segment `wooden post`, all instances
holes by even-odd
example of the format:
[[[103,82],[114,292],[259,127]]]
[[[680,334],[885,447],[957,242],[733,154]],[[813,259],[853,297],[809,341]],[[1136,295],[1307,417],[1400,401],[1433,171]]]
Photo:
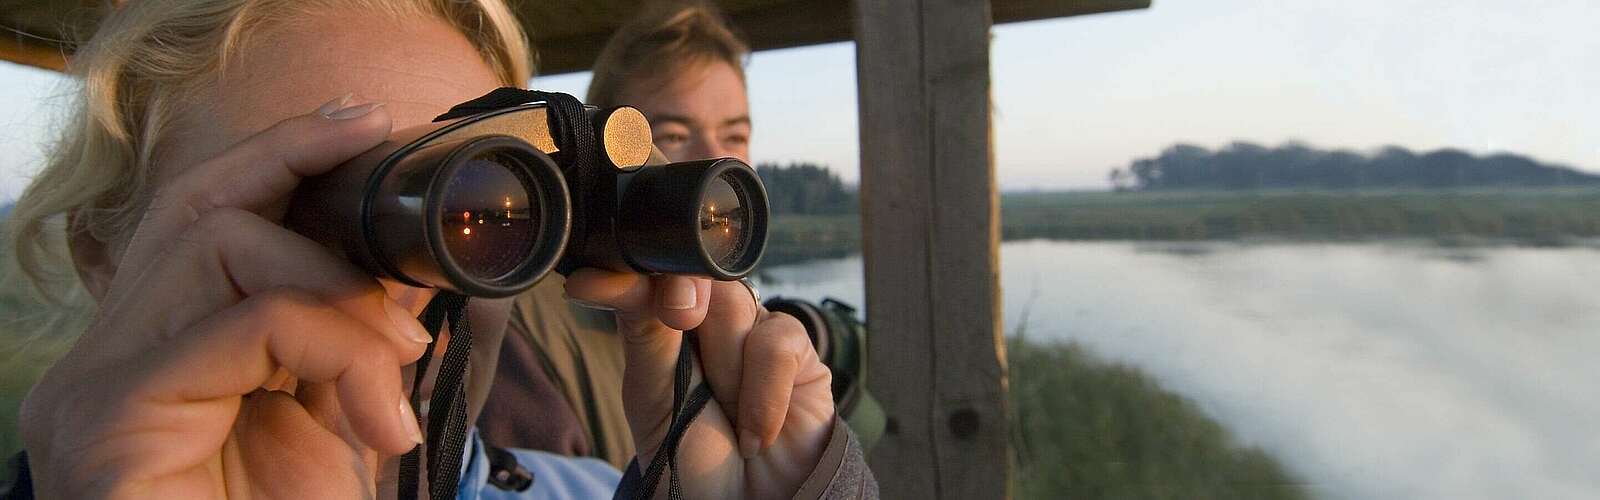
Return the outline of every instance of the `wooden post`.
[[[991,146],[989,53],[991,20],[988,0],[862,0],[854,2],[860,111],[862,221],[870,347],[869,388],[888,414],[888,429],[869,458],[886,498],[927,500],[1001,498],[1009,496],[1004,354],[998,282],[998,211]]]

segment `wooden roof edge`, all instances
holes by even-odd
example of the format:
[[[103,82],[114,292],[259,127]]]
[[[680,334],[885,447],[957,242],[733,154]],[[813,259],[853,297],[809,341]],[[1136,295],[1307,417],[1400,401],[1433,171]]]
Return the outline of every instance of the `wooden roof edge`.
[[[763,51],[853,40],[852,0],[813,0],[812,8],[796,9],[788,4],[743,11],[729,17],[733,25],[755,50]],[[1009,0],[992,2],[994,22],[998,24],[1149,8],[1152,0]],[[610,34],[608,30],[534,41],[539,57],[537,67],[539,76],[588,71]],[[24,65],[55,71],[63,71],[67,63],[66,48],[41,38],[31,37],[12,29],[14,36],[0,36],[0,59]]]
[[[853,40],[853,0],[811,0],[814,8],[796,9],[788,4],[734,13],[728,17],[735,29],[755,51],[773,50]],[[1009,0],[991,2],[994,24],[1000,24],[1124,11],[1146,9],[1151,6],[1153,0]],[[592,32],[534,42],[539,55],[538,75],[555,75],[589,70],[609,36],[610,32]]]
[[[17,37],[0,37],[0,59],[19,64],[59,72],[64,71],[67,63],[67,56],[62,48],[54,44],[19,36]]]

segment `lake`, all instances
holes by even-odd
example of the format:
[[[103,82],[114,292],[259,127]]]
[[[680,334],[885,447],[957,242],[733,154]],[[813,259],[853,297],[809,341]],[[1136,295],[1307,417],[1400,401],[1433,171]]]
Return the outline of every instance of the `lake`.
[[[1025,241],[1002,244],[1001,257],[1006,331],[1025,326],[1028,338],[1079,342],[1101,358],[1136,366],[1222,423],[1242,443],[1260,447],[1281,461],[1320,498],[1428,498],[1600,498],[1600,320],[1600,249],[1590,246],[1551,248],[1504,247],[1452,248],[1420,243],[1161,243]],[[826,295],[864,306],[860,256],[766,268],[757,279],[764,295],[819,299]]]

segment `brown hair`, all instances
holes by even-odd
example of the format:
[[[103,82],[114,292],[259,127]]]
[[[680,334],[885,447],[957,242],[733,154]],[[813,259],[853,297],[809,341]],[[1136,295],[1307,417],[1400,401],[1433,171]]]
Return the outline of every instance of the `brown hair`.
[[[725,62],[734,70],[742,83],[745,79],[743,64],[751,49],[729,27],[715,8],[704,1],[662,2],[617,30],[597,58],[587,98],[589,104],[602,107],[615,106],[629,84],[672,76],[674,70],[706,62]]]

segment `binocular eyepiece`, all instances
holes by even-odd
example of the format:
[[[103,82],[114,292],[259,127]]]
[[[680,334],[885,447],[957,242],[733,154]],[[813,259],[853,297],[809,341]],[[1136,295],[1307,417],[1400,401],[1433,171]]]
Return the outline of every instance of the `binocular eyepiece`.
[[[634,108],[557,107],[546,101],[515,105],[401,131],[378,147],[321,176],[306,179],[296,192],[285,221],[289,227],[327,246],[377,276],[392,278],[413,286],[438,288],[470,296],[501,297],[523,292],[552,270],[565,274],[582,266],[632,272],[698,275],[724,280],[738,279],[753,271],[765,247],[768,216],[766,193],[754,170],[742,161],[728,158],[669,163],[653,148],[648,120]],[[571,134],[574,127],[584,127],[584,135]]]

